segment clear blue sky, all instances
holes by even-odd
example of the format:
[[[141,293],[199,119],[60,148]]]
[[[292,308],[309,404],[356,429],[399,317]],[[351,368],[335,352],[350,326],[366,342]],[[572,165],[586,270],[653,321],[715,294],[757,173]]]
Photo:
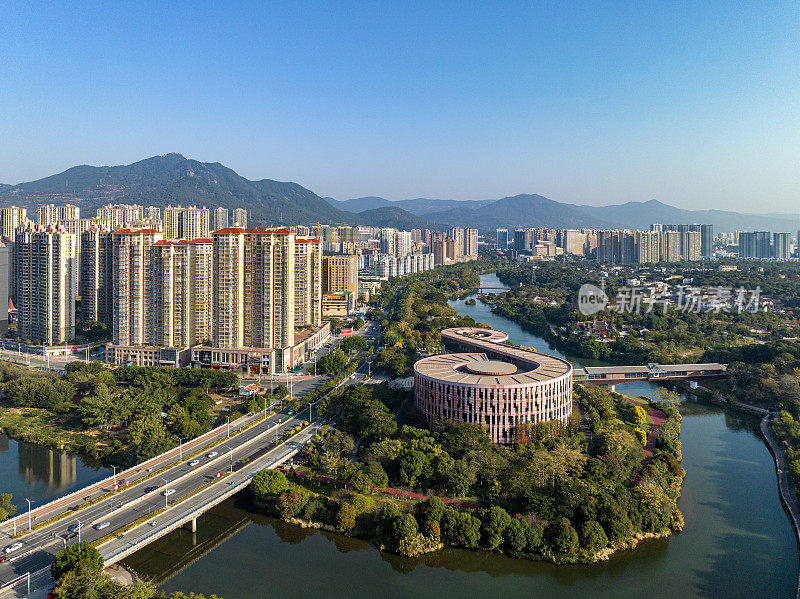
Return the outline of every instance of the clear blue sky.
[[[796,212],[800,209],[800,10],[796,2],[691,2],[277,3],[213,3],[195,2],[67,3],[0,3],[0,182],[17,183],[56,173],[76,164],[123,164],[170,151],[203,161],[220,161],[246,177],[297,181],[320,194],[343,199],[366,195],[476,199],[535,192],[565,202],[602,204],[654,198],[683,207]]]

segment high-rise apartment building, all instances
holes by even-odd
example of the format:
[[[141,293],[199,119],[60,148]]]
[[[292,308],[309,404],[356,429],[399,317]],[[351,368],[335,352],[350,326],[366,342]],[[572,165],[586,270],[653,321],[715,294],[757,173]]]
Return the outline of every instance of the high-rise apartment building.
[[[80,210],[78,206],[69,204],[61,206],[57,206],[53,204],[38,207],[37,212],[37,224],[44,226],[58,223],[58,221],[80,219]]]
[[[688,261],[696,261],[701,259],[702,255],[701,249],[702,245],[702,235],[700,231],[692,230],[681,232],[681,260]]]
[[[501,250],[505,250],[508,246],[509,236],[508,229],[504,228],[497,228],[496,231],[496,245],[497,249]]]
[[[191,240],[169,241],[164,240],[154,241],[152,248],[152,294],[153,308],[147,326],[153,330],[149,336],[153,345],[171,348],[185,348],[211,338],[212,288],[212,241],[209,237]]]
[[[295,327],[320,327],[322,320],[321,308],[323,292],[323,266],[322,243],[316,238],[295,236],[295,258],[294,262],[295,274]]]
[[[403,257],[412,253],[412,239],[411,232],[407,231],[396,231],[396,239],[395,256],[399,257]]]
[[[635,258],[635,262],[642,263],[656,263],[660,261],[660,235],[658,231],[636,231],[634,234]]]
[[[714,257],[714,240],[713,225],[709,224],[704,224],[700,225],[699,224],[701,236],[701,257],[706,259]]]
[[[478,229],[472,228],[467,228],[464,232],[464,244],[463,255],[472,258],[478,258]]]
[[[27,209],[14,206],[4,208],[0,209],[0,226],[3,239],[14,242],[17,228],[25,224],[27,220]]]
[[[209,235],[209,223],[210,211],[206,208],[171,206],[167,206],[164,210],[164,234],[166,239],[170,240],[207,238]]]
[[[243,208],[235,208],[233,211],[233,221],[231,225],[247,229],[248,224],[248,217],[247,210]]]
[[[354,255],[346,255],[344,256],[324,256],[322,263],[322,286],[324,294],[341,293],[353,293],[357,298],[358,292],[358,256]]]
[[[465,241],[465,230],[462,228],[457,227],[447,230],[447,239],[450,239],[454,241],[454,255],[453,259],[455,260],[464,255]]]
[[[0,243],[0,336],[4,337],[8,336],[9,314],[8,308],[9,304],[10,283],[12,279],[11,274],[13,267],[11,248],[7,245]]]
[[[80,240],[80,261],[79,290],[81,301],[80,320],[84,322],[99,322],[111,327],[113,319],[113,236],[106,226],[97,225],[81,233]]]
[[[121,346],[154,345],[153,329],[146,323],[155,316],[154,311],[155,304],[154,297],[155,287],[153,283],[154,267],[152,260],[152,246],[165,237],[162,233],[152,229],[133,230],[129,229],[121,229],[113,233],[113,293],[114,297],[113,316],[113,344]]]
[[[380,232],[380,249],[381,253],[393,256],[397,255],[397,230],[392,228],[383,228]]]
[[[666,262],[677,262],[681,260],[681,255],[682,237],[680,232],[675,230],[661,230],[661,261]]]
[[[75,337],[75,312],[77,281],[76,262],[76,243],[73,235],[56,226],[35,226],[29,225],[18,230],[14,250],[14,262],[16,293],[18,309],[18,333],[21,338],[38,340],[49,345],[66,342]]]
[[[294,344],[295,311],[295,234],[286,228],[277,230],[230,228],[213,232],[213,326],[212,339],[214,348],[288,348]],[[286,367],[282,362],[274,366],[281,370]]]
[[[118,229],[128,226],[130,223],[144,218],[144,210],[142,206],[138,205],[114,204],[109,204],[97,210],[96,215],[97,220],[106,222],[112,231]]]
[[[777,232],[773,234],[772,257],[778,260],[788,260],[791,254],[791,233],[781,233]]]
[[[766,259],[771,257],[772,253],[771,240],[771,236],[770,232],[764,231],[758,231],[754,232],[739,232],[739,257],[753,259]]]
[[[162,220],[161,213],[161,209],[156,206],[149,206],[144,209],[144,218],[150,220]]]
[[[578,230],[572,229],[567,229],[560,232],[560,245],[566,254],[579,255],[583,255],[586,237],[584,233]]]
[[[229,217],[229,212],[227,208],[219,207],[214,210],[214,217],[213,230],[217,230],[229,227],[228,215]]]

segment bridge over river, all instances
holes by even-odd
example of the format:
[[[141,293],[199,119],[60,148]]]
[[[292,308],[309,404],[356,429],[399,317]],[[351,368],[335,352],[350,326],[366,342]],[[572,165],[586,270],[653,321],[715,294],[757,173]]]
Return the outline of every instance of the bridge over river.
[[[0,553],[5,559],[0,565],[0,598],[26,596],[29,578],[31,589],[52,585],[48,569],[56,553],[65,546],[80,541],[88,541],[97,547],[107,564],[115,563],[180,526],[186,525],[195,530],[197,517],[246,487],[258,471],[280,465],[295,455],[320,427],[318,422],[308,423],[310,409],[291,416],[285,409],[277,412],[252,414],[217,428],[194,440],[137,466],[7,521],[0,526],[0,548],[14,547],[7,553]]]

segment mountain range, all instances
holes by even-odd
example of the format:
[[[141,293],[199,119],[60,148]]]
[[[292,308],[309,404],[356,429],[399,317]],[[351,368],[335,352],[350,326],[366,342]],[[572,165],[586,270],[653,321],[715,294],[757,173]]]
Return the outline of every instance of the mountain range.
[[[372,196],[339,201],[329,197],[321,197],[297,183],[265,179],[250,181],[220,163],[204,163],[172,153],[121,166],[76,166],[58,174],[18,185],[0,184],[0,206],[16,205],[28,208],[33,217],[37,206],[50,203],[73,203],[80,206],[83,215],[93,216],[96,209],[108,203],[133,203],[163,207],[169,204],[200,205],[208,207],[247,208],[251,226],[323,223],[398,227],[402,229],[422,228],[441,229],[454,226],[475,227],[487,231],[500,227],[607,228],[648,228],[651,223],[711,223],[716,231],[759,230],[794,232],[800,228],[800,216],[789,214],[746,214],[721,210],[685,210],[654,200],[606,206],[593,206],[563,203],[535,194],[524,194],[496,199],[465,201],[422,198],[394,201]]]

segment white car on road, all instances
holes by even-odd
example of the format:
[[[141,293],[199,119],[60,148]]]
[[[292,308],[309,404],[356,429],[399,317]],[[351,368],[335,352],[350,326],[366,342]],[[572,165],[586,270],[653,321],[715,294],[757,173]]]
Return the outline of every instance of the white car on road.
[[[22,543],[17,542],[5,548],[4,552],[6,553],[10,553],[22,547]]]
[[[110,522],[103,522],[95,525],[94,528],[97,530],[101,530],[106,528],[110,526]]]
[[[162,493],[163,496],[169,496],[175,493],[175,489],[168,489],[163,492]]]
[[[189,462],[189,466],[192,467],[193,467],[197,466],[200,462],[200,461],[196,459]]]
[[[213,451],[206,454],[207,459],[208,458],[212,458],[217,456],[219,452]]]

